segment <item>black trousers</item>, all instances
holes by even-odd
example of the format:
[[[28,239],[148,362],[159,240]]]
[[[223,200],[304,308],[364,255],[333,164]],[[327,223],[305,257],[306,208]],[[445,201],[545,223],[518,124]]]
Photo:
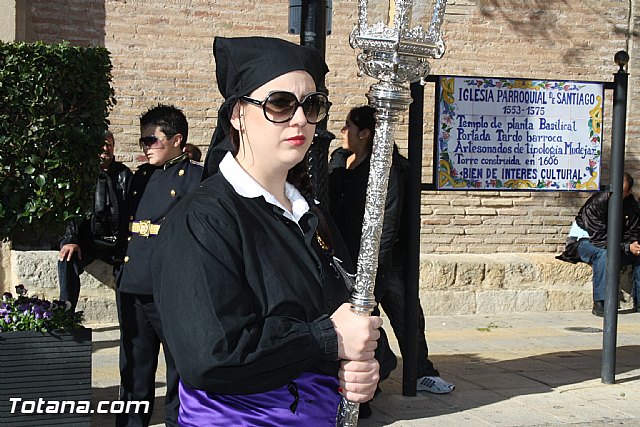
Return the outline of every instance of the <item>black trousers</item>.
[[[120,393],[120,401],[148,401],[150,409],[148,413],[127,413],[119,414],[116,418],[116,426],[148,426],[152,415],[155,396],[155,377],[160,346],[164,341],[164,337],[159,313],[151,295],[141,295],[124,293],[116,292],[120,329],[120,374],[121,378]],[[178,384],[178,375],[173,358],[167,346],[163,345],[166,367],[166,378],[167,390],[165,398],[165,425],[170,426],[177,426],[177,422],[179,407]]]
[[[113,266],[113,247],[99,246],[95,242],[86,240],[80,243],[82,257],[81,261],[75,253],[70,261],[65,260],[59,261],[57,266],[60,295],[59,298],[62,301],[70,301],[72,305],[72,310],[75,310],[79,299],[80,289],[80,276],[83,272],[85,267],[97,259],[99,259]]]
[[[390,321],[393,330],[398,342],[402,356],[405,360],[406,339],[404,335],[405,326],[404,322],[405,300],[405,286],[406,280],[404,272],[404,267],[401,265],[394,265],[384,278],[385,282],[383,288],[379,290],[382,295],[381,299],[379,303],[382,307]],[[440,375],[428,357],[428,348],[425,333],[425,321],[423,312],[419,299],[418,302],[418,316],[417,353],[417,377],[428,376],[438,376]]]

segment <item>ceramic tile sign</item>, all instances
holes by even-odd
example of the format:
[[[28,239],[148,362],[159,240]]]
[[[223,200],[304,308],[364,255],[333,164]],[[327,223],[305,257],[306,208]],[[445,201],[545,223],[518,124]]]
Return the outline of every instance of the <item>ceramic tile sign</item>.
[[[444,190],[472,190],[585,191],[599,191],[604,89],[603,83],[490,78],[441,76],[439,80],[440,96],[437,121],[437,188]]]

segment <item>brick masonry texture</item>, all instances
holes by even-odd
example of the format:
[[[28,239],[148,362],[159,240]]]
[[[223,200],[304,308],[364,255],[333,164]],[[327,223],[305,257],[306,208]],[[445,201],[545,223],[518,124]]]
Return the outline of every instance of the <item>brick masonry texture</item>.
[[[104,1],[30,0],[26,32],[28,41],[57,42],[63,40],[79,45],[105,46],[111,53],[117,105],[110,115],[111,127],[116,136],[116,155],[131,166],[136,166],[139,114],[157,103],[169,103],[184,109],[191,126],[189,140],[205,151],[216,123],[217,107],[222,101],[216,87],[212,43],[215,36],[241,36],[260,35],[277,36],[299,43],[299,36],[288,34],[288,2],[281,0],[110,0]],[[442,59],[431,61],[433,74],[565,80],[612,81],[617,68],[612,59],[619,49],[630,53],[630,88],[627,120],[626,169],[640,180],[640,123],[637,111],[640,93],[635,63],[640,55],[636,25],[640,18],[633,2],[617,0],[450,0],[443,27],[447,51]],[[572,218],[589,194],[560,192],[446,192],[424,191],[422,198],[421,248],[423,254],[540,252],[553,253],[561,251]],[[328,129],[338,135],[349,108],[366,103],[365,95],[374,80],[357,75],[356,52],[349,46],[348,36],[357,20],[357,1],[333,0],[332,33],[326,40],[326,57],[330,70],[326,82],[333,105]],[[423,183],[433,183],[433,83],[425,86],[425,126],[423,160]],[[612,94],[607,90],[605,108],[602,183],[608,183],[610,154]],[[398,145],[406,149],[406,117],[398,132]]]

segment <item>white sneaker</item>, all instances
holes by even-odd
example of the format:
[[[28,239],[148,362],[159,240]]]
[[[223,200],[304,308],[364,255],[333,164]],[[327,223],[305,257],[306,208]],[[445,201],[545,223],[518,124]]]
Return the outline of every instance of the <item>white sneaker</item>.
[[[449,393],[455,389],[455,385],[446,381],[438,376],[424,376],[417,379],[417,391],[426,391],[431,393],[440,394],[445,394]]]

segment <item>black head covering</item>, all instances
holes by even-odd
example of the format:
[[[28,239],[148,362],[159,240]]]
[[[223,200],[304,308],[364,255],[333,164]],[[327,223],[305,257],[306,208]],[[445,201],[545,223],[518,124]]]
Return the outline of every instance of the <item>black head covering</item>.
[[[319,87],[328,69],[319,51],[315,49],[302,46],[281,39],[261,37],[245,37],[233,38],[215,37],[213,47],[213,51],[216,62],[216,75],[218,87],[225,100],[219,109],[217,126],[212,138],[205,162],[203,179],[217,172],[219,163],[227,152],[233,149],[229,136],[232,108],[240,97],[249,95],[256,89],[279,76],[292,71],[300,70],[308,72]]]

